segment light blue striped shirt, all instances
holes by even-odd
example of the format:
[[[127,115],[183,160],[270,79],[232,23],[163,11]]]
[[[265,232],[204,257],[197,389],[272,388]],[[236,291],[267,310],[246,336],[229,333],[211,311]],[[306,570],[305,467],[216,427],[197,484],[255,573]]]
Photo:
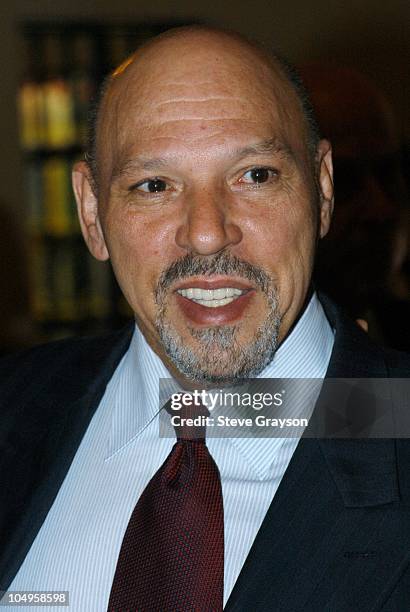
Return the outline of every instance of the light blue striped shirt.
[[[27,556],[9,590],[70,591],[70,610],[77,612],[101,612],[106,609],[121,544],[132,511],[147,483],[166,458],[175,442],[171,438],[159,438],[158,411],[158,380],[170,376],[163,364],[146,342],[137,327],[129,348],[117,368],[95,413],[52,507]],[[225,534],[225,570],[224,601],[228,598],[298,442],[296,438],[208,438],[207,445],[220,470],[223,491]],[[275,354],[274,360],[261,374],[261,378],[324,378],[330,358],[334,337],[320,303],[315,294],[292,332]],[[26,607],[13,606],[5,609],[27,611]],[[41,612],[49,607],[28,608]]]

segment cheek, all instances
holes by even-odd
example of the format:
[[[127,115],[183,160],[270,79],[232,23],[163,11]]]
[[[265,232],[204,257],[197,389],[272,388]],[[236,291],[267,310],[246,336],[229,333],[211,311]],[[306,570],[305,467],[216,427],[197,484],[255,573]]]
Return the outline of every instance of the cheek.
[[[135,303],[147,302],[154,303],[153,292],[160,275],[167,264],[167,257],[166,236],[171,234],[156,223],[144,222],[134,215],[128,215],[122,219],[108,219],[105,228],[105,233],[112,264],[116,277],[127,299],[135,310]]]
[[[260,266],[271,276],[278,290],[279,309],[283,317],[282,333],[285,333],[301,308],[311,279],[316,238],[316,218],[309,200],[290,199],[282,201],[269,210],[265,209],[247,223],[247,249],[245,255],[251,262]]]
[[[270,209],[262,211],[252,219],[247,220],[244,235],[248,235],[246,255],[254,262],[263,267],[277,280],[285,283],[287,278],[294,273],[302,273],[311,268],[315,242],[315,218],[308,204],[304,206],[298,206],[287,204]]]

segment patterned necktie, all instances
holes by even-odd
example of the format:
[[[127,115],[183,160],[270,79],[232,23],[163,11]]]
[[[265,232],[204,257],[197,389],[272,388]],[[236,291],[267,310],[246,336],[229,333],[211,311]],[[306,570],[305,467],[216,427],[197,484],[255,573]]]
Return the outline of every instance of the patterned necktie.
[[[222,492],[219,471],[205,444],[205,427],[196,427],[193,434],[193,428],[176,428],[177,441],[167,458],[148,484],[136,505],[130,519],[122,544],[109,600],[108,612],[220,612],[223,607],[223,572],[224,550],[223,513]],[[181,409],[180,417],[186,416]],[[169,403],[164,407],[169,411]]]

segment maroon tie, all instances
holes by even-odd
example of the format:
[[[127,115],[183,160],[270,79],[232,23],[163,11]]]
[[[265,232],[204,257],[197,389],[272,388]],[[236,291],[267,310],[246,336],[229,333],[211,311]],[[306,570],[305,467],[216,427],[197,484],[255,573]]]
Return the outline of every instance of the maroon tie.
[[[109,601],[108,612],[220,612],[223,607],[223,573],[224,551],[223,510],[222,492],[219,471],[205,444],[205,427],[196,427],[194,436],[191,430],[176,429],[177,440],[166,460],[147,485],[133,511],[122,543]]]

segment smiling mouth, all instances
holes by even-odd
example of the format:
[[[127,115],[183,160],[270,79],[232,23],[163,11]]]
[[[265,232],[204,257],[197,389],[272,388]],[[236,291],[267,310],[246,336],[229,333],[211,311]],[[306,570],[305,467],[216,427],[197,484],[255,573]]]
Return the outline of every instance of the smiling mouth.
[[[217,278],[199,278],[186,281],[174,290],[180,311],[189,322],[201,326],[211,326],[228,325],[241,319],[253,298],[255,290],[250,284],[239,279]]]
[[[248,291],[237,288],[229,287],[223,287],[215,289],[204,289],[196,287],[188,287],[188,288],[176,290],[183,297],[195,303],[208,308],[216,308],[228,305],[236,300]]]

